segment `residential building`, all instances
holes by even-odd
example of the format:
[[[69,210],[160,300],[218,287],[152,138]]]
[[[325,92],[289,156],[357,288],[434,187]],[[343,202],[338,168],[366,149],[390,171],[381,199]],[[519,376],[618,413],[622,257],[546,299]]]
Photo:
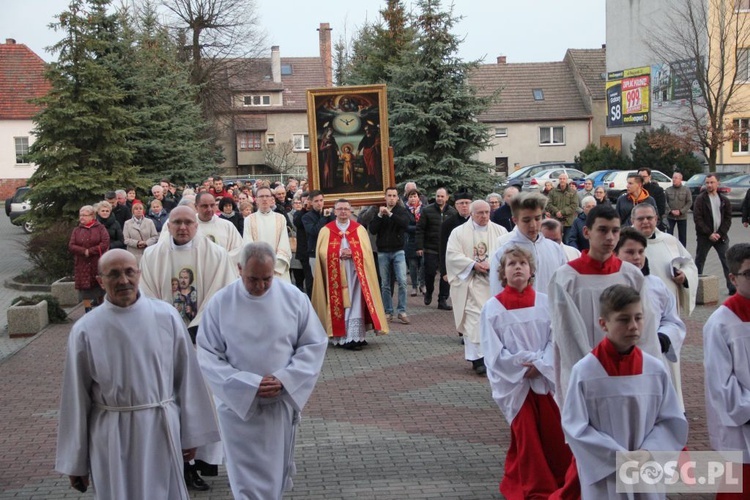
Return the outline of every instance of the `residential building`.
[[[593,94],[590,87],[597,87],[596,79],[590,76],[592,61],[587,52],[579,51],[572,53],[568,52],[564,61],[535,63],[507,63],[505,56],[498,57],[496,64],[480,65],[470,76],[469,81],[479,95],[486,96],[500,89],[499,98],[477,119],[489,126],[492,134],[492,146],[478,155],[478,160],[494,165],[496,174],[508,174],[525,165],[546,162],[569,162],[594,139],[594,114],[601,96],[598,87]]]
[[[232,110],[224,126],[225,133],[221,144],[224,148],[225,162],[222,166],[225,175],[253,175],[279,173],[306,175],[310,139],[308,131],[306,89],[332,86],[332,50],[329,23],[321,23],[319,30],[320,57],[281,57],[279,46],[271,47],[271,57],[240,61],[244,68],[228,78],[232,96]],[[276,163],[276,170],[268,164]]]
[[[29,148],[34,142],[32,118],[40,111],[39,107],[29,102],[30,99],[42,97],[49,91],[50,86],[44,77],[45,65],[44,61],[24,44],[18,44],[13,38],[7,38],[4,44],[0,44],[0,199],[5,199],[13,195],[17,187],[25,184],[36,168],[28,159]]]

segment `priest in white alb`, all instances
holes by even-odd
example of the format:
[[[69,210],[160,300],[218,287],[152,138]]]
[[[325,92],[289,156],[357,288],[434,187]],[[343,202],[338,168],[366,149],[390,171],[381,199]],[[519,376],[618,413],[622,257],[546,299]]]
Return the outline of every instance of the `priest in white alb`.
[[[541,230],[544,209],[548,199],[540,193],[528,193],[524,192],[516,195],[509,200],[514,228],[510,233],[501,237],[497,243],[497,249],[492,255],[489,275],[491,296],[497,295],[503,290],[498,273],[498,267],[502,256],[506,249],[515,246],[525,249],[532,255],[536,264],[533,287],[537,291],[546,294],[549,282],[554,272],[568,261],[560,245],[544,237]]]
[[[290,283],[275,278],[275,252],[266,242],[247,244],[240,253],[240,279],[217,293],[206,306],[197,338],[198,358],[204,377],[214,393],[220,428],[223,433],[229,479],[234,498],[272,500],[281,499],[284,491],[291,489],[295,471],[294,456],[295,437],[301,413],[311,395],[321,370],[327,346],[327,336],[307,296]]]
[[[239,253],[243,245],[242,237],[234,224],[227,220],[220,217],[216,214],[216,202],[213,194],[206,192],[196,194],[195,203],[198,219],[198,233],[201,234],[226,250],[233,262],[237,259]]]
[[[287,226],[288,221],[285,216],[273,211],[276,205],[274,195],[269,187],[259,187],[256,193],[256,202],[259,209],[245,218],[243,236],[243,242],[248,243],[258,241],[263,241],[269,244],[276,252],[275,277],[291,282],[289,271],[292,255]]]
[[[103,304],[76,322],[69,336],[59,417],[56,470],[70,476],[71,486],[83,489],[93,482],[96,499],[123,499],[150,498],[187,500],[189,496],[183,478],[183,461],[193,459],[196,447],[219,441],[219,434],[210,400],[186,328],[176,311],[164,302],[139,294],[138,288],[140,276],[135,257],[127,251],[115,249],[104,254],[99,262],[99,281],[107,294]]]
[[[230,259],[226,250],[198,233],[196,211],[189,206],[179,205],[170,212],[168,226],[169,238],[161,239],[157,244],[147,248],[140,262],[142,275],[141,290],[145,295],[160,299],[173,305],[187,326],[194,344],[202,312],[205,305],[212,296],[237,278],[237,267]],[[211,466],[223,463],[223,452],[220,444],[200,448],[196,455],[197,465],[209,469],[203,473],[215,474],[217,468]],[[200,477],[197,469],[189,464],[185,469],[186,482],[194,489],[204,490],[209,487]]]
[[[508,232],[505,228],[490,221],[490,208],[488,203],[482,200],[475,200],[470,205],[471,220],[453,229],[449,237],[446,252],[446,263],[447,277],[451,287],[450,292],[456,329],[463,335],[464,341],[465,359],[471,362],[474,371],[481,376],[486,373],[481,345],[479,320],[482,308],[491,296],[489,278],[490,258],[495,252],[498,238]]]

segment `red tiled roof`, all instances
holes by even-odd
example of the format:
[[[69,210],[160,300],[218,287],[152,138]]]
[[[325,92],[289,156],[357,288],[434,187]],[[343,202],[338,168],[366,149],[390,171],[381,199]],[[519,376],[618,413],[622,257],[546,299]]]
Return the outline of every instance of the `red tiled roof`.
[[[30,99],[44,96],[50,90],[50,85],[44,77],[45,62],[24,44],[6,43],[0,45],[0,120],[30,119],[41,109],[27,101]]]
[[[287,66],[291,67],[291,74],[282,74],[280,83],[272,82],[271,65],[271,59],[267,58],[239,61],[235,61],[234,64],[244,63],[242,68],[234,72],[229,77],[230,88],[237,93],[246,92],[253,93],[275,91],[283,91],[283,106],[280,111],[306,111],[306,89],[325,87],[325,73],[322,60],[318,57],[280,57],[282,67]]]
[[[571,70],[567,64],[562,62],[491,64],[481,65],[470,74],[469,81],[479,95],[491,95],[496,89],[501,88],[499,100],[478,118],[484,122],[543,121],[579,119],[588,119],[591,115],[586,109]],[[534,99],[533,89],[542,89],[544,98],[538,101]]]
[[[606,75],[606,48],[598,49],[568,49],[565,59],[572,61],[574,71],[578,71],[593,100],[602,100],[606,99],[606,78],[602,75]]]

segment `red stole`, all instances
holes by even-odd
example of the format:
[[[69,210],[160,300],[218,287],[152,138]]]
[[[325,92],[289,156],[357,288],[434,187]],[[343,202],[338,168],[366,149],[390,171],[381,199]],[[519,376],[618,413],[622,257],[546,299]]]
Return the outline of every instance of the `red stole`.
[[[742,322],[750,322],[750,299],[743,297],[738,293],[736,293],[726,300],[723,305],[732,311]]]
[[[594,259],[589,256],[588,250],[583,250],[581,257],[567,263],[580,274],[587,275],[606,275],[615,273],[619,271],[623,262],[613,254],[604,262],[599,261]]]
[[[643,355],[641,350],[635,345],[630,353],[624,354],[618,353],[615,347],[606,336],[591,352],[599,361],[609,376],[621,376],[638,375],[642,374],[643,366]]]
[[[327,258],[326,262],[329,287],[329,311],[331,316],[332,332],[332,337],[346,337],[345,308],[345,299],[344,295],[349,293],[346,277],[342,272],[341,260],[339,255],[344,235],[352,253],[352,260],[361,286],[363,298],[366,306],[365,315],[365,324],[372,322],[374,330],[382,330],[380,320],[376,313],[364,265],[364,257],[361,244],[356,230],[361,226],[356,222],[350,221],[347,230],[342,233],[335,220],[325,225],[329,232],[329,243],[327,249]]]
[[[508,310],[518,309],[532,307],[535,305],[536,292],[531,286],[527,286],[524,290],[520,292],[514,288],[507,285],[495,298]]]

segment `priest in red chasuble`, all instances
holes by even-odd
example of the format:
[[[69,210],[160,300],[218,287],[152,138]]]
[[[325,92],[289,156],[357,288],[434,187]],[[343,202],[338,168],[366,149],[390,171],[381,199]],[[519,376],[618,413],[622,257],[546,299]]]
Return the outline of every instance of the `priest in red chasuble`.
[[[350,220],[351,206],[347,200],[341,199],[335,203],[334,210],[336,219],[322,228],[317,238],[312,300],[313,306],[334,345],[353,350],[361,350],[366,344],[365,337],[367,330],[373,330],[378,334],[385,334],[389,330],[382,302],[371,245],[366,229],[355,221]]]

